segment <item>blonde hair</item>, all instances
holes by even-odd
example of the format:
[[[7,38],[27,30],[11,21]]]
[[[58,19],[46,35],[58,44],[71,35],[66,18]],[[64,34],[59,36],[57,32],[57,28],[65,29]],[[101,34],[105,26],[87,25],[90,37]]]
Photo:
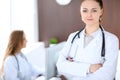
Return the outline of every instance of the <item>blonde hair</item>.
[[[11,34],[9,38],[8,46],[7,46],[4,58],[3,59],[2,67],[1,72],[2,74],[4,71],[4,62],[7,57],[11,55],[14,55],[21,50],[22,47],[21,46],[23,43],[24,38],[23,40],[24,36],[24,32],[21,30],[14,30]]]

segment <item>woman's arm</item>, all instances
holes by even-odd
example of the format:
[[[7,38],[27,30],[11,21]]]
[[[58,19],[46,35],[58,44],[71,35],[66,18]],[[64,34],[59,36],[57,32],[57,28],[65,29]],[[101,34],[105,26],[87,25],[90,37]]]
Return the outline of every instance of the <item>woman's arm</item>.
[[[59,73],[65,75],[63,74],[68,74],[68,75],[80,77],[80,76],[83,77],[81,76],[86,76],[88,72],[90,65],[91,64],[85,63],[75,62],[71,62],[67,60],[66,59],[66,58],[61,55],[58,60],[57,64],[57,68]]]
[[[90,65],[89,63],[76,62],[72,61],[72,59],[68,56],[70,47],[71,46],[71,42],[73,38],[76,33],[75,33],[71,35],[70,35],[66,43],[66,44],[63,49],[59,52],[60,56],[59,57],[56,65],[57,65],[58,72],[61,74],[65,74],[63,73],[68,74],[72,76],[80,76],[78,77],[82,76],[86,76],[88,72]]]
[[[38,67],[33,65],[29,62],[28,61],[29,64],[29,68],[30,66],[32,78],[34,78],[34,79],[43,75],[41,71]]]
[[[93,75],[91,75],[87,78],[84,80],[113,80],[114,76],[115,78],[117,63],[119,51],[119,42],[117,37],[116,36],[108,37],[110,36],[106,37],[106,45],[105,43],[106,46],[105,51],[106,49],[105,54],[105,61],[102,66],[102,67],[97,70],[93,73],[91,74]]]

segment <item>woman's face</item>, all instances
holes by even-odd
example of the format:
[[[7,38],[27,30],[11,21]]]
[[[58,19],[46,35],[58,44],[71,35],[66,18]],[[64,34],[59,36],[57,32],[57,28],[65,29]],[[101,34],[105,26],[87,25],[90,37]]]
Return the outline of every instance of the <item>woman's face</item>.
[[[99,24],[99,21],[100,17],[103,13],[103,9],[100,8],[99,3],[95,2],[97,1],[91,0],[86,0],[82,2],[80,9],[81,17],[83,22],[87,25],[92,25]]]
[[[22,48],[25,48],[26,46],[27,41],[26,38],[25,34],[24,33],[23,40],[23,44]]]

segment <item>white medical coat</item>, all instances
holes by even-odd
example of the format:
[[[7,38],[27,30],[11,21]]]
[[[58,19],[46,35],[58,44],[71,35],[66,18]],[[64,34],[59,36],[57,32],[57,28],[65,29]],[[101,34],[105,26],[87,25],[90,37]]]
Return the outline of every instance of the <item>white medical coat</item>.
[[[57,66],[58,72],[59,74],[63,74],[67,77],[69,77],[69,79],[67,80],[113,80],[114,76],[115,77],[117,62],[119,50],[119,43],[118,38],[114,35],[104,30],[105,38],[105,61],[100,69],[93,73],[89,73],[88,75],[90,65],[93,64],[102,63],[101,55],[102,41],[102,33],[100,29],[99,30],[96,36],[84,49],[84,36],[85,30],[84,30],[79,34],[80,36],[80,38],[76,37],[71,48],[71,42],[73,38],[77,32],[72,33],[69,37],[66,44],[63,49],[59,54],[60,54],[59,58],[57,62]],[[75,62],[71,62],[67,60],[66,61],[66,56],[67,58],[68,56],[73,57],[74,61]]]
[[[15,56],[8,56],[5,61],[4,66],[4,76],[5,80],[31,80],[37,76],[39,73],[40,75],[40,71],[38,70],[29,63],[25,58],[21,56],[21,53],[19,53],[16,55],[17,59],[16,61],[16,59]],[[20,72],[19,74],[19,78],[18,76],[18,72]],[[19,66],[19,71],[18,68],[18,64]],[[19,61],[17,63],[17,60]]]

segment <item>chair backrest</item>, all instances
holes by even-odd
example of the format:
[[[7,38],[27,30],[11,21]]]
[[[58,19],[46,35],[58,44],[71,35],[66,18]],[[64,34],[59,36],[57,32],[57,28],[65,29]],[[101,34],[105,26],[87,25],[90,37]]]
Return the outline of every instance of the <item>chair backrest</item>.
[[[46,50],[44,42],[36,42],[34,43],[29,44],[25,49],[22,50],[22,51],[26,56],[29,62],[32,64],[41,71],[42,74],[45,74],[45,61],[46,63],[45,59],[46,55]]]
[[[1,80],[2,80],[1,76],[0,79]]]
[[[1,74],[0,76],[0,80],[4,80],[3,76]]]
[[[56,63],[59,56],[59,52],[63,47],[65,43],[66,42],[62,42],[54,46],[47,48],[47,52],[46,56],[47,54],[46,59],[46,80],[48,80],[53,77],[57,75]]]
[[[115,80],[120,80],[120,50],[119,53],[117,64],[117,69],[116,73]]]

